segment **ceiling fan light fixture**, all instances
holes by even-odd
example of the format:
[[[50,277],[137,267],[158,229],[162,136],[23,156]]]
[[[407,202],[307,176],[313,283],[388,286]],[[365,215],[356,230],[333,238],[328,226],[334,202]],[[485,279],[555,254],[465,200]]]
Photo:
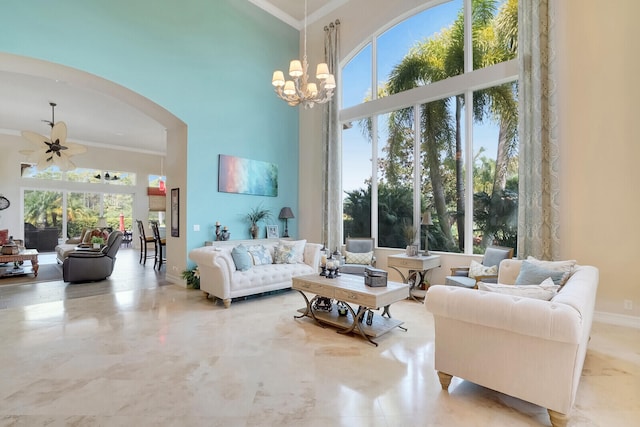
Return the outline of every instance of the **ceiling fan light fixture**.
[[[52,109],[52,121],[44,120],[51,128],[51,137],[46,137],[35,132],[27,131],[22,131],[22,137],[31,143],[31,150],[20,150],[20,153],[27,156],[29,162],[35,163],[38,170],[43,170],[53,165],[57,166],[61,171],[67,171],[75,169],[75,165],[70,159],[72,156],[86,152],[86,147],[78,144],[66,142],[67,134],[67,128],[64,122],[55,122],[55,111],[56,103],[50,102]]]

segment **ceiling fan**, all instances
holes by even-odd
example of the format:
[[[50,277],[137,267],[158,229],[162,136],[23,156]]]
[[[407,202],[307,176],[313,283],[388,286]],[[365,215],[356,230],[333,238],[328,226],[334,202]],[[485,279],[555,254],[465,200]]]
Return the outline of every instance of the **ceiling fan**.
[[[52,165],[56,165],[61,171],[67,171],[75,169],[75,164],[69,159],[74,155],[86,152],[86,147],[74,143],[66,142],[67,132],[67,128],[64,122],[55,122],[55,111],[56,103],[50,102],[52,109],[52,120],[41,120],[51,126],[51,137],[46,137],[35,132],[25,131],[21,133],[23,137],[31,143],[32,150],[21,150],[20,153],[28,156],[28,161],[36,164],[37,170],[43,170]]]

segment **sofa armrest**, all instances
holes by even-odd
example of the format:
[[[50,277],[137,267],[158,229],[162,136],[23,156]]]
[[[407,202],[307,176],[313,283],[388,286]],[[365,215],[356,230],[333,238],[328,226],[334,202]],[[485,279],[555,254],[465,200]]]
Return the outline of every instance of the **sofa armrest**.
[[[320,252],[322,248],[322,245],[314,243],[306,243],[305,245],[303,257],[304,262],[316,270],[318,270],[320,263]]]
[[[582,334],[582,317],[577,310],[566,304],[559,303],[478,290],[449,286],[436,285],[429,288],[425,301],[426,308],[436,317],[436,327],[438,317],[453,319],[465,323],[482,325],[491,328],[505,330],[518,334],[556,341],[576,344],[580,342]]]
[[[455,276],[459,276],[468,277],[469,269],[470,271],[469,267],[451,267],[450,270],[450,275]]]
[[[189,257],[197,264],[200,274],[200,289],[205,292],[222,299],[226,299],[230,298],[231,290],[231,280],[232,276],[235,271],[235,265],[230,253],[232,247],[226,248],[218,248],[209,246],[194,249],[189,253]]]
[[[73,251],[73,252],[68,253],[67,258],[98,258],[106,256],[102,251]]]

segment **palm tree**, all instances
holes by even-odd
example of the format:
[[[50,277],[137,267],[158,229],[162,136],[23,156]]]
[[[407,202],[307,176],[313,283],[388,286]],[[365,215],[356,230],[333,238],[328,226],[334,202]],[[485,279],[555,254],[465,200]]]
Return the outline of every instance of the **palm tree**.
[[[422,133],[422,150],[425,154],[439,226],[446,239],[453,243],[453,239],[449,224],[445,191],[440,170],[442,163],[440,152],[454,151],[456,191],[456,206],[455,217],[458,233],[458,246],[462,251],[464,243],[464,223],[465,207],[462,150],[461,117],[464,100],[462,95],[454,96],[454,126],[450,124],[450,99],[432,102],[421,107]],[[464,73],[464,18],[461,10],[453,25],[414,47],[391,72],[387,88],[390,93],[396,93]],[[472,4],[474,69],[509,59],[515,54],[517,47],[517,0],[509,0],[501,10],[499,16],[494,18],[497,3],[493,0],[474,0]],[[487,115],[500,121],[500,130],[494,190],[504,188],[506,181],[506,168],[509,156],[509,143],[514,146],[517,122],[515,97],[509,84],[474,93],[473,107],[474,120],[482,122]],[[390,121],[390,127],[397,126],[410,127],[410,119],[402,121]],[[390,155],[397,153],[398,149],[391,147],[387,149]],[[401,144],[391,138],[389,144]],[[398,133],[390,129],[390,135]]]

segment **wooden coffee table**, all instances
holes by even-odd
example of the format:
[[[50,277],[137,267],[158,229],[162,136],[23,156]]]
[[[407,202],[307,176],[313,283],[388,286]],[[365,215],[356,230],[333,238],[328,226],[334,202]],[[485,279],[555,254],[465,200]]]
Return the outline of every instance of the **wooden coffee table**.
[[[338,328],[339,333],[347,333],[356,332],[372,344],[379,345],[369,337],[377,337],[397,327],[407,330],[400,326],[404,322],[391,318],[389,307],[392,303],[406,299],[409,295],[409,285],[395,282],[388,282],[386,287],[369,287],[364,284],[364,277],[345,274],[331,280],[318,274],[304,275],[292,278],[292,288],[300,292],[306,303],[306,307],[298,310],[301,314],[295,318],[311,317],[320,325],[328,324]],[[313,303],[320,297],[332,298],[331,310],[319,310],[313,308]],[[374,314],[371,318],[365,319],[365,314],[371,309],[377,309],[381,307],[385,307],[381,315]],[[339,315],[337,302],[344,303],[347,309],[347,315]],[[316,294],[310,301],[305,293]],[[360,307],[356,311],[349,304],[356,304]]]
[[[31,261],[32,271],[35,277],[37,277],[39,268],[38,261],[38,251],[35,249],[25,249],[16,254],[8,255],[4,255],[0,254],[0,263],[18,262]]]

